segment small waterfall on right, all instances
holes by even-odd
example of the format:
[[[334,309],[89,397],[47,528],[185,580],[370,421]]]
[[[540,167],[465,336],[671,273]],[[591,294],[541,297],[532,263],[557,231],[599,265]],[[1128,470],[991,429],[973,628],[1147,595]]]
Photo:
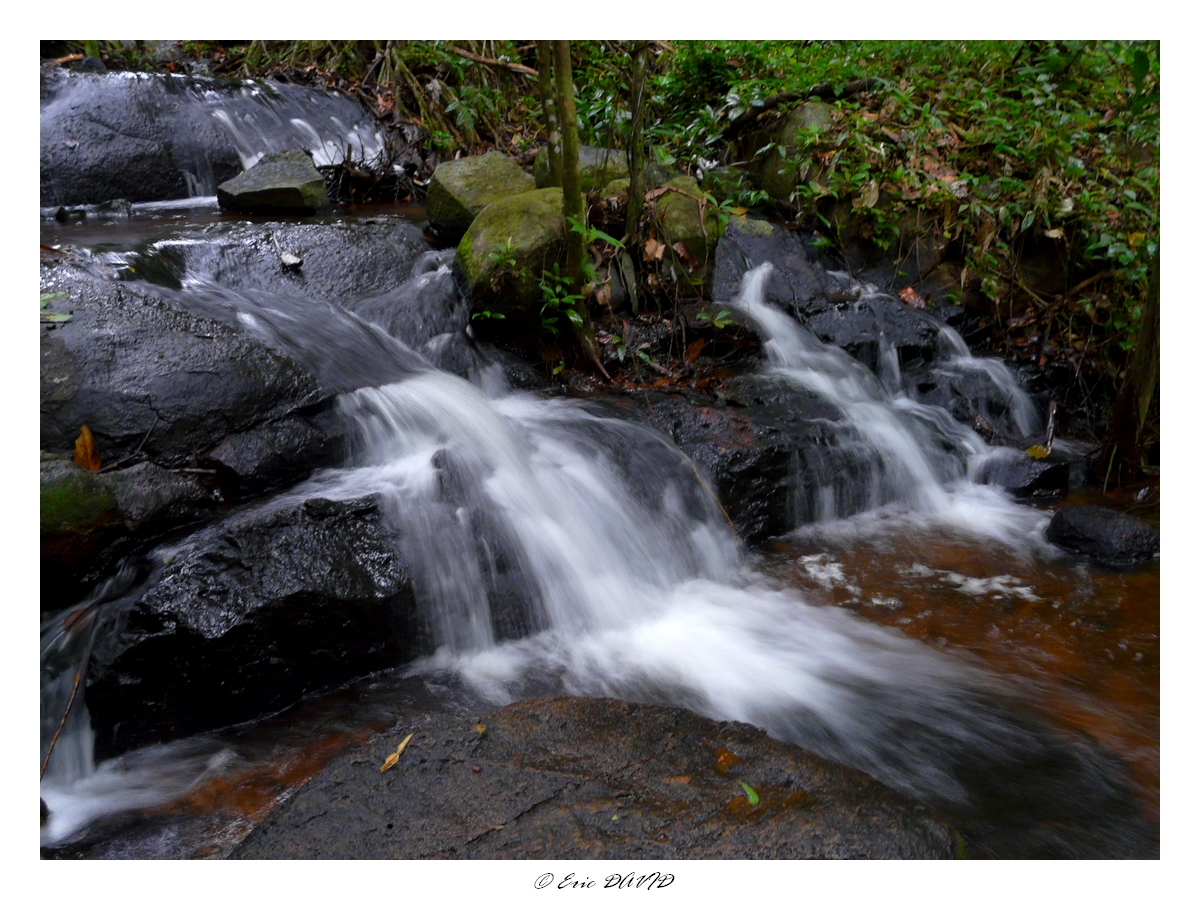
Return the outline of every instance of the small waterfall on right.
[[[787,313],[764,302],[765,284],[774,268],[767,262],[745,273],[741,292],[730,304],[745,314],[764,335],[769,377],[779,378],[832,404],[844,417],[835,425],[842,437],[837,458],[828,456],[824,447],[805,454],[803,465],[817,485],[814,500],[801,504],[803,521],[830,522],[890,504],[933,514],[951,512],[966,480],[986,457],[996,452],[980,436],[939,407],[918,402],[900,393],[901,380],[896,354],[886,335],[880,336],[881,378],[839,347],[826,344]],[[938,323],[949,366],[983,371],[1008,398],[1015,426],[1028,434],[1038,430],[1037,412],[1001,361],[975,359],[957,333]]]

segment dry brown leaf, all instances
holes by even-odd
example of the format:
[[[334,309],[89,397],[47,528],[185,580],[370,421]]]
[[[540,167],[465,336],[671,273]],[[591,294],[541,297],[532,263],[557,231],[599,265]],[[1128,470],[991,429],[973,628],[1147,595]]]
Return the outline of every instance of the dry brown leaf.
[[[646,242],[644,253],[644,261],[651,262],[661,260],[667,246],[663,243],[658,241],[654,238],[649,238]]]
[[[95,452],[93,435],[88,426],[84,425],[80,427],[80,435],[75,443],[74,462],[83,469],[95,472],[101,468],[101,461],[99,455]]]
[[[379,772],[385,772],[396,765],[402,753],[415,733],[410,733],[398,746],[395,752],[388,756],[381,767]]]
[[[690,364],[696,360],[705,345],[705,338],[699,338],[688,344],[684,356],[685,361]]]
[[[908,305],[916,309],[925,309],[926,305],[924,300],[919,293],[911,287],[907,287],[900,291],[900,299]]]
[[[477,723],[474,727],[474,731],[475,731],[481,734],[485,734],[487,730],[487,726],[482,723]]]
[[[664,186],[647,191],[644,198],[649,201],[657,199],[658,197],[667,192],[671,188]]]
[[[687,265],[690,272],[695,272],[697,267],[694,259],[682,242],[677,242],[671,246],[676,253]]]

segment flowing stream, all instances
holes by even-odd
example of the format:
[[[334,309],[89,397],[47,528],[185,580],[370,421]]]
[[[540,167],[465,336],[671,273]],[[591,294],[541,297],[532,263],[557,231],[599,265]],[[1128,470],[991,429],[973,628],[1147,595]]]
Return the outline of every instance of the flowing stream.
[[[835,555],[900,534],[994,548],[1007,559],[1034,566],[1057,555],[1040,537],[1049,515],[971,480],[992,448],[941,409],[920,404],[837,348],[823,344],[792,318],[762,301],[766,265],[747,274],[737,306],[764,338],[767,360],[762,375],[817,394],[840,411],[838,441],[870,450],[870,478],[847,486],[845,474],[830,470],[797,536],[804,552],[747,556],[691,462],[659,433],[581,402],[510,391],[496,367],[480,362],[469,381],[427,363],[439,340],[425,340],[423,357],[376,325],[344,310],[318,334],[310,330],[316,320],[293,302],[194,282],[179,293],[196,308],[231,319],[302,358],[336,368],[341,352],[367,353],[380,375],[340,394],[339,408],[359,437],[351,463],[316,474],[289,494],[341,498],[380,494],[411,568],[422,612],[438,649],[402,673],[468,703],[502,704],[525,696],[558,693],[637,699],[683,706],[716,719],[738,719],[858,769],[950,812],[978,819],[998,803],[1045,817],[1039,801],[1052,794],[1056,813],[1126,823],[1125,784],[1110,755],[1029,713],[1029,685],[980,663],[969,654],[939,649],[826,597],[850,583]],[[165,804],[249,756],[232,738],[194,737],[93,764],[85,706],[78,702],[60,737],[42,791],[51,813],[42,841],[58,843],[98,816]],[[88,640],[85,615],[121,587],[108,584],[104,594],[46,624],[43,636],[43,747],[59,718]],[[981,369],[1012,397],[1013,428],[1037,432],[1035,409],[1001,363],[973,360],[957,334],[945,328],[945,366]],[[1002,575],[979,590],[1019,592],[1025,583]],[[433,258],[415,278],[446,277],[445,260]],[[343,709],[358,728],[370,716]],[[888,588],[879,587],[878,604],[889,610]]]

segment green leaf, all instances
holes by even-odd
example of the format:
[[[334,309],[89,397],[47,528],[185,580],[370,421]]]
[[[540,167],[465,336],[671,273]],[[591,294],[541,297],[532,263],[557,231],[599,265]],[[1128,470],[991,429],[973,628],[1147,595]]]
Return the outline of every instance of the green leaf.
[[[565,311],[565,313],[568,319],[577,327],[583,327],[583,320],[581,315],[574,310],[569,309]]]
[[[61,292],[43,293],[40,296],[40,308],[44,308],[50,303],[56,301],[68,299],[68,293],[59,291]]]
[[[751,805],[755,806],[759,804],[760,800],[759,796],[755,790],[748,784],[743,781],[740,784],[746,794],[748,800]]]
[[[72,313],[53,313],[41,312],[41,321],[44,322],[59,324],[72,320]]]
[[[1024,231],[1030,228],[1034,222],[1035,216],[1034,211],[1030,211],[1025,216],[1022,222],[1020,231]]]
[[[1140,92],[1144,80],[1149,70],[1149,58],[1145,51],[1141,49],[1137,49],[1134,54],[1132,68],[1135,90]]]

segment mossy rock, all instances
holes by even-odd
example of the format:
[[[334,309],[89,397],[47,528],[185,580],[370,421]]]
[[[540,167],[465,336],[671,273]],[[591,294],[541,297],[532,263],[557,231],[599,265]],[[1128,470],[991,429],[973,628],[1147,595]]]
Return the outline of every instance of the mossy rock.
[[[474,220],[459,244],[456,260],[473,301],[477,320],[482,326],[495,316],[502,315],[509,321],[502,331],[524,326],[541,307],[541,273],[562,260],[565,248],[565,222],[562,211],[562,190],[557,188],[547,188],[503,198],[487,206]]]
[[[286,150],[265,155],[253,166],[234,178],[224,182],[217,188],[219,207],[236,211],[269,213],[278,212],[312,213],[330,206],[323,177],[307,154],[300,150]]]
[[[485,154],[444,162],[435,169],[427,195],[427,212],[430,223],[442,239],[450,243],[459,241],[482,210],[496,200],[535,190],[534,179],[511,158],[498,151],[492,151]]]
[[[833,126],[831,106],[820,101],[808,101],[795,108],[773,133],[759,135],[750,140],[749,147],[752,161],[755,153],[769,142],[773,142],[778,146],[764,152],[755,164],[755,176],[760,186],[771,198],[784,202],[790,202],[791,195],[803,170],[803,162],[800,158],[808,136],[814,131],[822,133]],[[784,152],[780,154],[777,148],[782,148]]]
[[[578,165],[582,192],[586,193],[600,188],[617,178],[628,177],[629,173],[625,150],[599,148],[585,145],[579,147]],[[550,186],[548,149],[544,147],[539,150],[534,162],[534,176],[538,189]]]
[[[607,183],[599,193],[602,198],[616,197],[627,193],[630,187],[631,182],[629,177],[622,177],[614,179]]]
[[[102,477],[80,467],[73,462],[43,453],[41,462],[40,529],[43,535],[68,532],[86,533],[119,519],[116,501],[103,482]]]
[[[668,190],[656,199],[655,219],[660,239],[668,245],[676,266],[676,275],[693,288],[698,288],[710,271],[715,248],[721,232],[720,218],[711,201],[705,204],[703,221],[700,212],[705,193],[694,179],[688,176],[680,176],[667,183]],[[691,267],[686,260],[680,260],[673,246],[678,243],[682,244],[692,262]]]

